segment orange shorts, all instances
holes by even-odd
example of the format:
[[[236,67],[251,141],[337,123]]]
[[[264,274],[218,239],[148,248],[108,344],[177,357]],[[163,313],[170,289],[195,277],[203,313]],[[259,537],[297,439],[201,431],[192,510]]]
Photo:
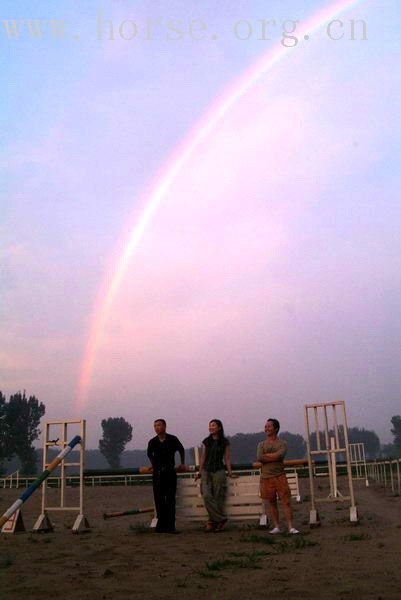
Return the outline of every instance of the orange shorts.
[[[260,490],[262,499],[267,500],[270,502],[276,502],[277,496],[278,496],[282,503],[289,504],[291,499],[291,494],[285,473],[274,477],[265,478],[261,478],[260,483]]]

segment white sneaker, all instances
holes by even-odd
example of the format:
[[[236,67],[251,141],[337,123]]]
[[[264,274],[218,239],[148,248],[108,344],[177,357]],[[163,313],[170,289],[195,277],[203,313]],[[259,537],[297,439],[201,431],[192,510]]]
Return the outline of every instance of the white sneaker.
[[[274,527],[269,533],[273,535],[275,535],[281,533],[281,532],[280,528],[276,527]]]
[[[289,531],[289,534],[298,534],[300,533],[297,529],[293,528],[292,527]]]

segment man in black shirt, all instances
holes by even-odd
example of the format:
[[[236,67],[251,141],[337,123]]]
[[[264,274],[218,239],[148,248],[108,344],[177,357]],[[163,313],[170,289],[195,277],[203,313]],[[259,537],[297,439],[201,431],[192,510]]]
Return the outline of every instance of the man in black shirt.
[[[148,442],[147,455],[153,467],[153,492],[157,515],[157,521],[156,532],[161,533],[177,533],[175,526],[175,501],[177,482],[177,477],[175,467],[175,453],[179,451],[181,464],[178,468],[185,466],[185,451],[183,446],[176,436],[166,433],[166,421],[163,419],[158,419],[154,421],[154,429],[157,435]]]

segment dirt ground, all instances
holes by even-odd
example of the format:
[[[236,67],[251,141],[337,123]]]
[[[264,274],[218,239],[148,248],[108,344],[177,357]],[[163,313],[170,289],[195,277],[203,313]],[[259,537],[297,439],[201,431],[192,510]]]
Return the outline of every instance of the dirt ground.
[[[53,534],[0,534],[0,600],[17,600],[48,597],[70,599],[77,595],[83,600],[98,600],[142,598],[151,599],[251,599],[272,594],[279,599],[302,598],[334,599],[371,598],[382,600],[401,598],[401,498],[377,486],[365,487],[364,482],[354,482],[360,520],[359,525],[350,525],[348,503],[322,504],[319,509],[322,527],[309,529],[308,480],[302,480],[303,501],[299,504],[294,503],[295,524],[303,534],[299,536],[271,536],[254,522],[231,523],[223,533],[204,534],[200,523],[177,522],[181,535],[157,534],[140,524],[149,524],[149,515],[128,516],[103,521],[103,512],[148,506],[153,503],[150,486],[89,488],[85,489],[85,510],[91,526],[91,533],[74,535],[69,531],[75,516],[66,513],[50,514],[56,526]],[[23,515],[27,529],[31,529],[40,511],[40,493],[36,493],[24,506]],[[0,489],[0,515],[14,502],[21,491]],[[327,481],[319,482],[319,495],[327,496]]]

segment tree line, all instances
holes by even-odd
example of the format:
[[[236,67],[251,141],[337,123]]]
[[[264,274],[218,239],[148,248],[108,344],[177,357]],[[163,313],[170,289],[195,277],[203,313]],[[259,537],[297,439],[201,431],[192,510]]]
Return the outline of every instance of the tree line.
[[[5,461],[9,461],[14,457],[19,458],[22,473],[35,474],[38,460],[38,453],[33,444],[40,434],[39,424],[45,413],[45,405],[34,396],[27,397],[26,392],[18,392],[10,396],[8,401],[0,390],[0,474],[3,470]],[[122,417],[110,417],[101,421],[102,435],[97,447],[111,468],[121,467],[121,459],[127,445],[133,438],[133,426]],[[356,427],[348,428],[349,443],[364,443],[366,456],[369,460],[381,456],[392,457],[401,456],[401,415],[394,415],[391,420],[393,443],[381,446],[379,438],[374,431]],[[254,462],[257,444],[266,438],[263,431],[254,433],[239,433],[228,437],[231,443],[233,463],[245,463]],[[280,433],[280,438],[286,441],[288,446],[287,459],[305,458],[306,454],[306,442],[302,435],[285,431]],[[146,451],[133,451],[138,459],[143,456],[143,464],[146,464]],[[312,433],[311,438],[312,450],[317,447],[316,433]],[[319,432],[322,447],[324,445],[324,432]],[[193,461],[192,453],[189,455],[187,450],[188,461]],[[343,437],[343,433],[340,426],[340,444]],[[329,432],[330,437],[335,433]]]
[[[126,445],[132,438],[132,427],[123,417],[115,418],[102,419],[103,438],[99,440],[99,449],[112,469],[120,467],[122,454]],[[364,443],[366,459],[374,459],[384,452],[386,456],[401,456],[401,416],[393,416],[391,420],[392,427],[391,431],[394,437],[393,443],[381,447],[380,440],[375,432],[364,428],[352,427],[348,428],[348,437],[349,443]],[[230,441],[233,463],[247,463],[255,461],[256,448],[258,443],[265,439],[265,433],[263,431],[254,433],[238,433],[233,436],[227,436]],[[288,448],[287,459],[305,458],[307,452],[305,440],[302,435],[284,431],[279,434],[280,438],[286,441]],[[312,449],[317,449],[317,434],[313,432],[310,440]],[[341,446],[344,442],[344,433],[340,425],[339,430],[339,440]],[[319,435],[321,447],[325,447],[325,441],[324,432],[320,431]],[[330,430],[329,437],[334,437],[334,431]]]

